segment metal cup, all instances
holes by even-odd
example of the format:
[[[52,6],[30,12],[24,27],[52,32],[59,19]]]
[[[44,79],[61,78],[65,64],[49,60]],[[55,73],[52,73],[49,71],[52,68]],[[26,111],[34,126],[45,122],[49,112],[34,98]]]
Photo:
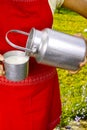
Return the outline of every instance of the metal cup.
[[[4,64],[6,75],[5,75],[8,80],[17,81],[23,80],[28,76],[29,68],[29,57],[27,56],[25,56],[25,52],[21,51],[13,50],[14,51],[10,51],[6,52],[3,56],[4,56]]]

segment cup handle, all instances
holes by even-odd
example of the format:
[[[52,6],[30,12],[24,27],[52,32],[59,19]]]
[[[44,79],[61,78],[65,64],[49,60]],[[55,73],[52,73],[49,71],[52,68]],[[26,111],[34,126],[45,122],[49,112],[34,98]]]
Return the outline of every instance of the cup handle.
[[[5,38],[8,44],[17,49],[19,49],[25,51],[31,52],[31,49],[26,48],[16,45],[12,42],[9,40],[8,35],[8,34],[13,32],[23,34],[29,36],[29,33],[19,30],[9,30],[6,34]]]

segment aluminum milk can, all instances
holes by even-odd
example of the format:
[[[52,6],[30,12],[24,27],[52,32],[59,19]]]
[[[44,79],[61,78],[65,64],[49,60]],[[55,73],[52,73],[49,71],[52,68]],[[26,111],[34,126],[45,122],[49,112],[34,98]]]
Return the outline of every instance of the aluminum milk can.
[[[41,31],[38,30],[34,28],[33,27],[30,31],[30,33],[28,33],[21,31],[17,30],[13,30],[9,31],[6,35],[6,41],[12,46],[18,49],[24,50],[26,54],[27,55],[31,57],[31,56],[35,57],[36,61],[39,63],[55,67],[57,67],[69,70],[75,71],[79,69],[80,67],[80,63],[84,62],[86,55],[86,45],[85,41],[81,38],[79,38],[75,36],[70,35],[60,32],[50,29],[47,28]],[[13,44],[8,38],[7,34],[13,31],[14,32],[21,33],[25,35],[28,35],[27,44],[26,42],[26,47],[21,47]]]

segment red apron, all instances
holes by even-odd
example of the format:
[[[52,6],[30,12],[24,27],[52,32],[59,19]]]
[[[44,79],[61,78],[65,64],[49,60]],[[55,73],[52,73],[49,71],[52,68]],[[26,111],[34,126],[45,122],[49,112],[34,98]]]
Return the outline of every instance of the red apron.
[[[37,64],[35,60],[31,58],[30,62],[29,73],[29,77],[22,81],[18,82],[13,82],[8,80],[4,77],[0,77],[0,130],[51,130],[59,123],[60,119],[61,111],[61,107],[60,94],[59,90],[57,73],[55,68],[46,66],[44,65]],[[29,30],[33,27],[34,27],[40,30],[47,27],[51,28],[53,19],[51,11],[47,0],[0,0],[0,53],[5,53],[6,51],[14,49],[5,42],[5,34],[8,30],[13,29],[18,29],[29,32]],[[24,37],[19,36],[15,34],[14,33],[15,37],[11,36],[12,40],[18,44],[18,45],[25,46],[26,42],[25,43],[26,38]]]

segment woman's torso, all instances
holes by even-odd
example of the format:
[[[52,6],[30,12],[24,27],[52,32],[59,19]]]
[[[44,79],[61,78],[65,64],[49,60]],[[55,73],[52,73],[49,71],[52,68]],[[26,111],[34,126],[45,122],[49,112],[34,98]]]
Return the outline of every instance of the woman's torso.
[[[38,0],[2,0],[0,6],[0,12],[3,12],[1,13],[0,14],[0,31],[1,29],[0,38],[0,53],[5,53],[5,52],[10,50],[14,50],[16,48],[13,48],[9,45],[6,43],[5,39],[5,35],[8,30],[15,29],[23,30],[24,31],[29,32],[32,27],[36,27],[34,28],[41,30],[45,28],[50,28],[52,27],[53,19],[51,10],[49,5],[48,0],[42,0],[44,1]],[[35,60],[36,59],[30,59],[29,75],[34,77],[36,75],[42,77],[40,76],[44,77],[47,73],[48,75],[52,72],[54,73],[55,68],[47,66],[38,64],[37,63]],[[10,36],[12,41],[13,42],[21,46],[25,46],[27,38],[24,37],[20,35],[14,34]],[[42,79],[43,81],[43,78]]]
[[[48,2],[48,0],[42,0],[44,1],[38,0],[1,0],[0,3],[0,13],[1,11],[0,16],[0,52],[3,53],[11,49],[15,49],[11,47],[6,43],[5,39],[5,35],[8,30],[15,29],[23,30],[24,31],[29,32],[32,27],[34,27],[40,30],[46,28],[46,27],[51,28],[53,20],[52,15]],[[13,41],[16,41],[16,43],[22,45],[20,46],[24,46],[26,45],[26,41],[22,38],[19,35],[19,37],[14,35],[12,38]],[[24,43],[23,41],[24,40]]]

